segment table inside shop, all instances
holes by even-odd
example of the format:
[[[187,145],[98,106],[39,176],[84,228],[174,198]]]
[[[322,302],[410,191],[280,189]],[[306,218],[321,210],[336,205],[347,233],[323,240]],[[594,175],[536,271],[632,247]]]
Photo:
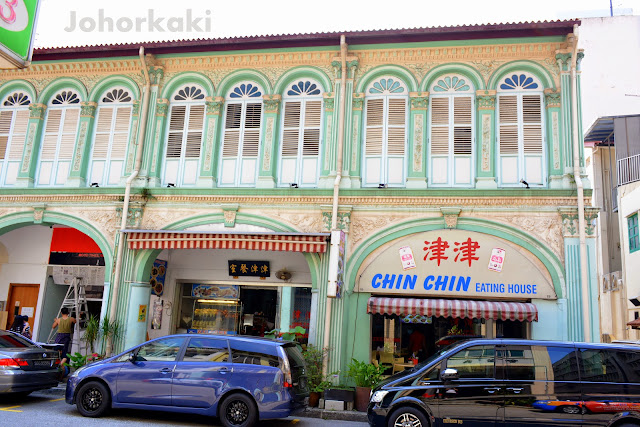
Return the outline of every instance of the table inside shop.
[[[393,366],[393,374],[397,373],[395,372],[400,372],[406,369],[411,368],[415,366],[413,362],[408,362],[406,363],[394,363]]]

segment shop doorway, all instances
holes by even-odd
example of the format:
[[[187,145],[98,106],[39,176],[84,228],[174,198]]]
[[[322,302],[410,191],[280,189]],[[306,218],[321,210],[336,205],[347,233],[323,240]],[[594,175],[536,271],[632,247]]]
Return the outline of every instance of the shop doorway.
[[[243,309],[243,313],[241,329],[240,333],[245,335],[260,336],[264,336],[265,333],[275,329],[278,297],[278,291],[275,289],[265,289],[246,286],[241,286],[240,293],[240,299]]]
[[[8,313],[7,322],[5,329],[9,329],[16,315],[27,315],[31,326],[33,327],[33,320],[36,313],[40,284],[15,284],[11,283],[9,290],[7,308]]]

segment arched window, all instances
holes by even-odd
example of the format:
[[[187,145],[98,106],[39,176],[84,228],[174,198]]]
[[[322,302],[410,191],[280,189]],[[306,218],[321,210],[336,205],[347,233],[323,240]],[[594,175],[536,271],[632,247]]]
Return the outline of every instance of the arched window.
[[[99,100],[96,116],[96,122],[95,127],[88,185],[96,183],[102,186],[111,186],[119,184],[122,176],[130,130],[133,99],[128,89],[117,87],[107,91]]]
[[[163,185],[173,184],[179,186],[196,185],[200,162],[200,154],[204,128],[205,104],[205,91],[201,86],[194,84],[188,84],[175,92],[170,101],[170,108],[166,148],[163,172]]]
[[[65,184],[67,180],[75,146],[77,135],[80,112],[80,96],[75,90],[61,90],[50,100],[47,110],[43,137],[39,157],[37,179],[37,186],[60,186]]]
[[[470,82],[462,76],[456,75],[447,75],[437,80],[430,89],[430,143],[429,147],[430,163],[430,184],[434,186],[473,186],[474,108],[474,89]]]
[[[262,101],[263,90],[253,83],[249,82],[244,82],[239,84],[230,91],[226,98],[225,119],[219,186],[255,186],[261,133]]]
[[[383,184],[390,186],[404,186],[406,177],[406,157],[407,111],[408,91],[404,83],[392,77],[384,77],[373,82],[367,87],[365,97],[365,125],[363,163],[363,186],[376,186]]]
[[[5,186],[10,186],[15,184],[19,168],[23,153],[27,131],[29,116],[29,111],[28,107],[31,102],[29,95],[22,91],[11,92],[0,104],[0,185]]]
[[[521,180],[525,181],[530,185],[544,185],[546,181],[544,154],[544,140],[543,103],[543,87],[536,78],[526,73],[514,73],[505,77],[498,86],[498,116],[499,172],[501,185],[521,185]]]
[[[320,85],[314,81],[305,79],[294,83],[286,91],[283,97],[284,101],[282,123],[282,130],[279,172],[279,185],[285,185],[296,184],[301,187],[317,187],[321,132],[322,106],[322,93]]]

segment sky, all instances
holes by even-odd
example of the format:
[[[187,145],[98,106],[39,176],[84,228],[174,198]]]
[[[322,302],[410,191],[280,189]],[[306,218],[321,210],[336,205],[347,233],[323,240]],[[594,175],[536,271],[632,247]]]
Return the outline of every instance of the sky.
[[[80,0],[41,0],[35,47],[73,46],[167,40],[230,37],[257,35],[425,27],[535,21],[601,16],[609,16],[610,0],[537,0],[525,2],[514,0],[452,0],[441,2],[430,0],[394,0],[390,2],[351,0],[327,0],[315,2],[286,0],[154,0],[111,0],[107,2]],[[611,0],[615,15],[640,13],[640,0]]]

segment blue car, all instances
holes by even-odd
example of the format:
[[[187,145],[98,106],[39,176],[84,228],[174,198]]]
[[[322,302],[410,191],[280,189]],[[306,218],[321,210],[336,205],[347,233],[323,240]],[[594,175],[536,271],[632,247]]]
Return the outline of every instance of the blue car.
[[[184,334],[167,336],[149,341],[118,355],[83,367],[75,371],[68,379],[65,399],[68,404],[76,404],[78,411],[85,417],[99,417],[111,408],[125,408],[190,413],[218,417],[224,426],[250,427],[260,420],[286,417],[303,409],[309,394],[303,356],[297,344],[293,342],[241,336],[189,335]]]

